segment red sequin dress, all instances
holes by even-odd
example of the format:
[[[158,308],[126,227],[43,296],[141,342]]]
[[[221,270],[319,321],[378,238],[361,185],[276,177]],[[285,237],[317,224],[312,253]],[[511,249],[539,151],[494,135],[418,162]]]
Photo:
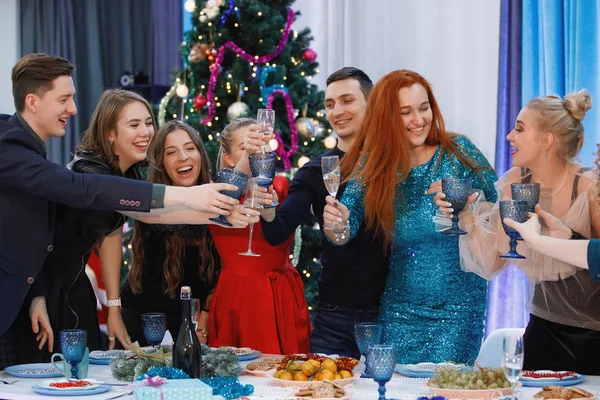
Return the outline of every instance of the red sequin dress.
[[[311,325],[301,277],[291,263],[289,257],[293,236],[279,246],[272,246],[265,240],[261,228],[261,223],[256,223],[253,228],[252,251],[262,256],[258,257],[242,256],[238,254],[247,250],[249,229],[229,229],[214,225],[210,225],[210,231],[223,263],[223,268],[210,304],[209,331],[209,346],[214,347],[224,346],[247,347],[266,353],[277,354],[304,353],[309,351]],[[289,183],[285,177],[275,176],[274,187],[281,203],[286,199]]]

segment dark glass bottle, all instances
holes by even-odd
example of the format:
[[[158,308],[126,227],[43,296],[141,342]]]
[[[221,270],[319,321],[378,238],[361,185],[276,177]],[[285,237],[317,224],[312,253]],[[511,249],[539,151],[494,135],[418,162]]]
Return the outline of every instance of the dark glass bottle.
[[[185,372],[192,378],[201,378],[201,346],[199,341],[195,332],[194,326],[191,315],[192,308],[191,299],[191,289],[188,285],[181,288],[181,293],[180,297],[182,306],[182,320],[178,336],[173,349],[173,367],[181,369]]]

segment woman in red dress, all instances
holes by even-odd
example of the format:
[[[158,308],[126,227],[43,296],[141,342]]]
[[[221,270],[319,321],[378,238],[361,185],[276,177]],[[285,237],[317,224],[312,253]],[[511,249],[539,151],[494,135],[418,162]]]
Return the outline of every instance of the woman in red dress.
[[[223,263],[222,270],[211,303],[209,326],[209,345],[215,347],[224,346],[247,347],[266,353],[277,354],[305,353],[309,351],[311,325],[301,277],[289,261],[290,247],[293,236],[279,246],[271,246],[264,238],[260,224],[254,224],[252,250],[261,257],[250,257],[238,255],[247,249],[249,229],[229,229],[214,225],[210,226],[211,234]],[[248,118],[240,118],[231,122],[222,132],[218,164],[220,168],[234,168],[250,175],[248,156],[244,144],[247,132],[258,128],[255,120]],[[272,185],[280,203],[285,200],[289,183],[285,177],[276,176]]]

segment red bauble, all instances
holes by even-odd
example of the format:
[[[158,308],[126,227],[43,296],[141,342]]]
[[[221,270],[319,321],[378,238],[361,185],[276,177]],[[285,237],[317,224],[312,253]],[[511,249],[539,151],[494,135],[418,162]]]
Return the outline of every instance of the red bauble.
[[[208,101],[206,97],[201,93],[194,97],[193,103],[195,108],[199,110],[203,108],[207,103]]]
[[[311,63],[315,61],[317,57],[317,53],[313,50],[312,49],[308,49],[304,51],[302,56],[304,60],[305,60]]]

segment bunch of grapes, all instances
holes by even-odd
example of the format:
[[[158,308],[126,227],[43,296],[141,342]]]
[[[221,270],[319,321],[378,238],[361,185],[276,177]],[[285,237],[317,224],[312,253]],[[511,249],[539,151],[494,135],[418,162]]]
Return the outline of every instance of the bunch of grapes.
[[[429,379],[428,386],[443,389],[481,390],[509,388],[511,385],[507,379],[503,369],[483,368],[480,367],[475,370],[461,371],[442,369],[438,371],[439,375]]]

